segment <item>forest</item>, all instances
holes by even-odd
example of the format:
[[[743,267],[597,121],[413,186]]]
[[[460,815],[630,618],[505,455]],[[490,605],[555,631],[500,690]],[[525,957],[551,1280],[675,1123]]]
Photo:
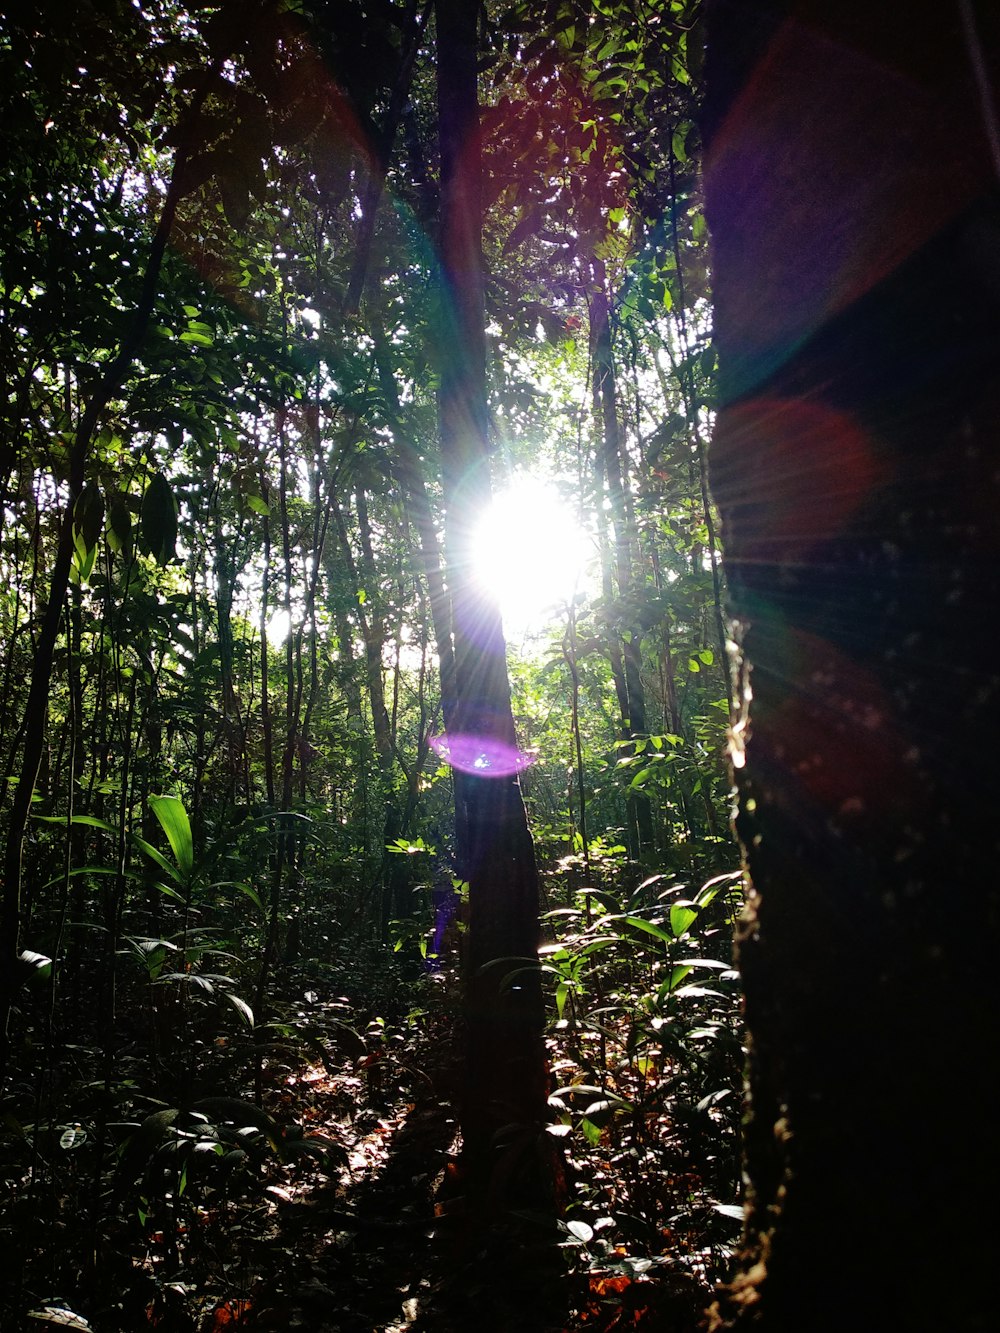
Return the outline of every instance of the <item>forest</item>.
[[[989,1328],[995,1225],[975,1221],[1000,1182],[992,1125],[999,1099],[994,741],[1000,714],[989,608],[998,602],[996,409],[1000,396],[1000,18],[987,5],[912,3],[906,22],[851,0],[119,0],[43,1],[0,8],[0,362],[4,371],[0,436],[0,1327],[201,1333],[237,1328],[349,1333],[762,1329],[766,1333]]]

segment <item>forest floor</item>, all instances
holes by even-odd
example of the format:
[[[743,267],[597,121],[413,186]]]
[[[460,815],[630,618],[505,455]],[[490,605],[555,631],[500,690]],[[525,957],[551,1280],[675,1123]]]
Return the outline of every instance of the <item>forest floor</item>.
[[[631,1276],[581,1262],[581,1250],[566,1229],[542,1232],[536,1222],[515,1221],[485,1237],[471,1226],[461,1193],[458,1132],[454,1107],[440,1089],[454,1078],[446,1046],[406,1052],[409,1063],[384,1062],[332,1071],[319,1064],[284,1073],[279,1112],[299,1121],[304,1132],[333,1144],[321,1164],[312,1155],[270,1165],[264,1204],[242,1222],[254,1270],[243,1266],[243,1294],[205,1303],[206,1287],[190,1273],[200,1291],[202,1333],[241,1327],[275,1331],[307,1329],[314,1333],[453,1333],[610,1333],[614,1330],[655,1328],[663,1333],[694,1333],[712,1290],[678,1268]],[[162,1319],[152,1312],[153,1326],[172,1328],[165,1304]]]
[[[286,1333],[612,1333],[632,1329],[696,1333],[729,1250],[710,1239],[720,1220],[691,1166],[720,1148],[695,1139],[679,1157],[666,1140],[654,1151],[634,1120],[589,1137],[560,1125],[568,1184],[564,1219],[517,1213],[476,1226],[464,1203],[456,1100],[462,1066],[451,989],[442,978],[436,999],[396,1024],[375,1018],[364,1033],[348,1024],[349,1005],[308,991],[284,1002],[261,1068],[261,1108],[252,1101],[253,1032],[194,1040],[190,1078],[151,1097],[140,1089],[123,1050],[114,1088],[61,1072],[61,1098],[75,1105],[74,1124],[40,1116],[37,1131],[3,1140],[0,1168],[12,1191],[0,1220],[0,1327],[13,1333],[36,1333],[44,1324],[92,1333],[220,1333],[243,1328]],[[555,1063],[559,1082],[584,1085],[600,1075],[563,1057]],[[659,1124],[658,1100],[647,1113]]]

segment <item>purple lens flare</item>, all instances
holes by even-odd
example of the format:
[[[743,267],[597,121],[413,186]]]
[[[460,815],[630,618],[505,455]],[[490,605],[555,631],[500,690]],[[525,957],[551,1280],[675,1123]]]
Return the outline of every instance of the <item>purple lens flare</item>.
[[[475,776],[490,778],[508,777],[521,771],[535,761],[535,756],[528,754],[509,744],[491,736],[466,733],[444,734],[430,738],[429,743],[439,757],[456,769]]]

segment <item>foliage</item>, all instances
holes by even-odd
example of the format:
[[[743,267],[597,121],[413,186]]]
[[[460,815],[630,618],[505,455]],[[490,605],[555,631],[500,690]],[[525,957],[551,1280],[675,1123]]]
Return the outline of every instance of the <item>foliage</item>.
[[[441,308],[433,241],[438,195],[431,34],[424,5],[257,1],[251,6],[94,0],[69,24],[58,5],[8,6],[0,22],[0,82],[7,146],[0,239],[0,357],[6,385],[0,429],[0,827],[18,883],[6,886],[3,947],[15,959],[0,1168],[18,1196],[5,1215],[4,1317],[84,1327],[194,1326],[196,1284],[222,1301],[246,1301],[254,1267],[239,1250],[266,1248],[267,1191],[310,1169],[342,1189],[349,1132],[316,1107],[303,1070],[321,1070],[325,1097],[379,1106],[422,1067],[408,1047],[430,1029],[454,1038],[450,996],[467,914],[455,872],[452,777],[428,745],[443,724],[439,668],[450,636],[436,416]],[[717,1277],[730,1236],[738,1051],[723,899],[681,885],[727,884],[732,865],[722,744],[729,714],[716,539],[702,465],[714,380],[694,113],[696,4],[490,4],[481,30],[490,404],[497,481],[526,468],[551,477],[590,532],[600,568],[509,665],[520,743],[535,759],[522,778],[550,910],[543,967],[552,984],[554,1111],[575,1186],[561,1233],[587,1267],[636,1275],[663,1255]],[[617,383],[622,509],[613,512],[601,415],[593,397],[598,291],[609,296],[608,340]],[[626,728],[615,679],[623,653],[634,661],[646,705],[642,728]],[[634,839],[636,800],[647,803],[651,837]],[[65,587],[57,579],[63,534],[70,536]]]
[[[683,1263],[700,1275],[722,1276],[730,1251],[739,1193],[737,1081],[742,1058],[734,973],[728,951],[739,874],[715,876],[688,899],[684,885],[661,873],[640,882],[626,898],[598,888],[580,890],[574,906],[556,909],[548,916],[557,939],[542,949],[543,968],[553,981],[555,1090],[549,1100],[557,1116],[549,1131],[565,1138],[580,1183],[567,1222],[592,1268],[611,1273],[639,1274],[662,1261],[664,1236],[670,1236],[669,1263]]]

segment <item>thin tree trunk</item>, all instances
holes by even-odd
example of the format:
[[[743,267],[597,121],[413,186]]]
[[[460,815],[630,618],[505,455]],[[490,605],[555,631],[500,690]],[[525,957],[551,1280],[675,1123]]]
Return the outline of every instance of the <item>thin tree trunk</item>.
[[[377,309],[368,311],[368,321],[374,344],[374,356],[397,456],[397,469],[407,496],[418,538],[417,551],[421,571],[427,587],[436,648],[440,666],[442,706],[447,729],[453,713],[455,700],[454,657],[450,604],[442,570],[442,556],[420,458],[401,419],[397,386],[392,372],[386,340]]]
[[[172,177],[152,241],[137,305],[128,331],[81,414],[74,435],[67,466],[68,498],[60,519],[58,543],[44,611],[34,651],[28,697],[25,707],[20,773],[14,792],[3,862],[3,889],[0,901],[0,1090],[4,1085],[7,1069],[10,1009],[21,978],[19,955],[22,845],[44,747],[47,706],[54,659],[73,556],[73,508],[84,486],[91,444],[104,411],[123,384],[144,336],[154,307],[162,262],[182,193],[180,184],[190,149],[188,139],[223,59],[219,56],[209,65],[187,112],[186,127],[175,160]]]
[[[623,447],[618,413],[617,392],[605,269],[602,261],[594,260],[594,285],[590,305],[594,405],[602,438],[599,450],[609,495],[614,533],[614,569],[618,600],[625,621],[625,609],[634,589],[632,553],[634,528],[627,502]],[[609,633],[617,636],[616,648],[620,654],[621,667],[615,678],[621,714],[623,739],[631,739],[647,733],[645,694],[641,673],[640,647],[641,631],[637,624],[624,623],[619,631],[612,628]],[[638,858],[642,853],[651,851],[654,843],[651,806],[648,797],[643,792],[630,792],[626,798],[632,856]]]
[[[260,622],[261,718],[265,791],[268,808],[273,811],[275,806],[273,739],[269,684],[270,657],[267,630],[271,577],[271,533],[270,514],[269,507],[263,518],[263,535]],[[262,470],[260,481],[262,498],[267,506],[269,499],[269,487],[266,475]]]
[[[485,322],[481,246],[481,177],[477,85],[477,8],[462,0],[440,0],[437,6],[438,100],[441,165],[440,257],[442,280],[441,372],[439,412],[447,517],[448,578],[454,625],[456,704],[448,738],[471,737],[492,767],[494,755],[517,752],[499,607],[472,576],[469,557],[477,523],[491,496],[486,394]],[[533,849],[516,772],[483,777],[488,768],[465,772],[455,768],[456,838],[461,873],[470,883],[467,996],[467,1086],[462,1121],[469,1198],[474,1208],[539,1196],[539,1144],[545,1109],[546,1080],[542,1039],[543,1010],[538,967],[538,881]],[[497,1134],[505,1128],[509,1139],[501,1144]]]

